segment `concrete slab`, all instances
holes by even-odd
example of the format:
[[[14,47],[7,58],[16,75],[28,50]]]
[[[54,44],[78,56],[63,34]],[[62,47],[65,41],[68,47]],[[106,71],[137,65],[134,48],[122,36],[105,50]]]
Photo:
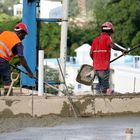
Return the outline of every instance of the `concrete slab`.
[[[11,120],[7,119],[5,121],[5,126],[3,123],[1,129],[2,129],[4,133],[0,133],[0,140],[126,140],[130,139],[130,134],[128,139],[128,137],[126,137],[126,128],[131,128],[133,129],[133,133],[131,138],[134,140],[140,140],[140,130],[139,123],[140,125],[140,120],[139,116],[120,116],[118,117],[103,117],[83,118],[77,119],[73,118],[69,118],[63,122],[54,126],[48,126],[41,125],[45,124],[47,120],[46,119],[40,122],[41,124],[39,125],[37,127],[36,123],[38,123],[38,120],[29,120],[29,121],[21,119],[21,120],[18,119],[14,120],[15,118]],[[52,122],[58,122],[60,121],[56,118],[49,120]],[[10,128],[11,126],[12,132],[8,133],[10,131],[4,131]],[[31,125],[30,122],[34,122]],[[62,118],[63,120],[66,118]],[[19,123],[19,121],[21,122],[23,123]]]
[[[33,116],[40,117],[52,114],[67,117],[73,117],[74,115],[73,109],[71,108],[71,104],[66,96],[61,97],[57,96],[47,96],[47,98],[44,96],[11,96],[5,97],[7,96],[1,96],[0,99],[0,116],[4,117],[19,116]],[[111,95],[113,96],[107,95],[87,95],[75,96],[71,96],[74,108],[76,112],[77,116],[82,117],[103,116],[109,115],[128,114],[139,114],[140,112],[140,94],[119,94],[117,95]]]

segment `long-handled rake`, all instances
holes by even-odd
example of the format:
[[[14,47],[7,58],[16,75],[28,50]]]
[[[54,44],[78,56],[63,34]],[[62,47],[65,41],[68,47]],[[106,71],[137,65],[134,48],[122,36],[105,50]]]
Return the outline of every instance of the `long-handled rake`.
[[[140,44],[137,45],[131,49],[126,52],[128,53],[138,48],[140,48]],[[126,54],[121,54],[121,55],[110,61],[110,63],[114,62],[115,61],[125,55]],[[109,76],[107,75],[104,77],[107,78]],[[95,75],[96,77],[96,74]]]
[[[66,95],[69,101],[74,113],[75,118],[77,118],[78,115],[77,114],[78,112],[76,111],[78,111],[73,102],[71,96],[70,98],[68,87],[65,80],[64,74],[63,74],[61,66],[59,62],[58,57],[57,60],[59,67],[63,80],[66,90]]]
[[[65,91],[63,91],[49,84],[47,83],[49,82],[44,81],[43,83],[47,85],[49,87],[56,90],[57,91],[62,93],[67,96],[69,102],[71,106],[74,113],[75,118],[77,118],[77,114],[74,107],[72,100],[68,93],[68,87],[67,89],[66,87],[67,90]],[[10,65],[10,66],[18,71],[23,73],[27,75],[28,75],[27,72],[26,72],[11,64]],[[38,78],[34,76],[32,78],[36,80],[38,80]]]
[[[76,81],[82,84],[84,84],[90,86],[91,86],[91,85],[93,82],[96,76],[96,75],[93,70],[93,66],[85,64],[83,64],[80,69],[78,75],[77,73]],[[140,44],[137,45],[131,49],[126,52],[128,53],[138,48],[140,48]],[[109,62],[111,63],[115,61],[125,55],[124,53],[114,59]]]

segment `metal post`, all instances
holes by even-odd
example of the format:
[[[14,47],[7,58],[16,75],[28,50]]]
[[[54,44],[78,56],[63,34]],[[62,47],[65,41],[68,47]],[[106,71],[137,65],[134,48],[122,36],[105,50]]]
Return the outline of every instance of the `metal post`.
[[[126,140],[132,140],[133,128],[126,128],[125,132],[126,136]]]
[[[27,2],[27,0],[24,0],[23,3],[23,11],[22,22],[23,22],[27,25],[28,29],[28,34],[23,41],[24,49],[24,54],[28,64],[34,74],[36,71],[35,72],[36,64],[36,0],[32,0],[31,2]],[[35,85],[35,79],[32,79],[30,78],[26,75],[22,73],[21,76],[21,82],[20,80],[21,86],[30,86],[34,87]],[[24,70],[23,67],[22,69]]]
[[[66,69],[66,65],[67,49],[67,38],[68,22],[68,10],[69,0],[63,0],[62,7],[62,15],[63,13],[62,18],[61,32],[61,36],[60,49],[60,62],[63,74],[65,77]],[[59,75],[60,79],[60,82],[63,82],[63,78],[61,74],[61,71]],[[65,88],[63,84],[62,86],[60,83],[59,89],[62,90]],[[60,93],[59,93],[60,96],[64,94]]]
[[[36,33],[37,31],[36,38],[36,70],[35,68],[36,72],[36,77],[38,77],[38,63],[39,57],[38,59],[39,55],[39,53],[38,55],[40,48],[40,22],[38,21],[36,21],[36,27],[37,25]],[[39,19],[40,17],[40,0],[36,0],[36,16],[37,18],[35,19]],[[37,86],[38,81],[36,79],[35,83],[36,81],[36,88]]]
[[[44,83],[43,85],[44,79],[44,62],[43,64],[44,60],[44,50],[39,50],[39,58],[38,62],[39,60],[38,74],[38,95],[41,96],[44,94],[44,85],[43,87]]]
[[[134,81],[133,92],[135,92],[136,82],[136,77],[134,77]]]

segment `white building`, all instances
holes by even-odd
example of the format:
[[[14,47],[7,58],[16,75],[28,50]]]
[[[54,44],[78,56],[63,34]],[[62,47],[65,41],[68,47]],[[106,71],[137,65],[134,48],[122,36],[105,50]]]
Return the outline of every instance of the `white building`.
[[[62,3],[57,1],[42,0],[40,2],[40,18],[62,18]]]
[[[22,0],[20,3],[13,6],[13,13],[14,11],[13,15],[18,17],[21,18],[22,18],[22,11],[23,7]]]
[[[89,53],[90,55],[90,50],[91,46],[88,44],[84,44],[75,50],[76,54],[76,63],[80,65],[85,64],[93,65],[92,64],[92,58],[91,60]]]
[[[140,79],[140,67],[138,68],[130,67],[123,65],[125,66],[121,66],[115,65],[111,67],[113,68],[112,76],[112,81],[113,87],[116,92],[123,93],[132,93],[136,92],[136,93],[140,92],[140,85],[139,87]]]
[[[41,0],[40,0],[40,18],[61,18],[62,16],[62,3],[58,1]],[[14,14],[13,12],[14,16],[17,16],[21,18],[22,17],[23,1],[24,0],[20,0],[20,4],[18,4],[14,5]]]
[[[140,79],[140,56],[136,56],[126,55],[111,63],[112,74],[111,75],[111,87],[114,88],[114,91],[120,93],[127,93],[140,92],[140,85],[139,87]],[[76,58],[75,56],[76,61],[73,61],[73,58],[70,58],[69,62],[66,63],[66,77],[65,75],[67,85],[70,86],[72,85],[74,88],[74,93],[79,94],[83,93],[87,94],[87,92],[91,93],[91,86],[87,86],[79,83],[76,81],[76,77],[80,68],[83,64],[87,64],[92,65],[92,61],[89,55],[90,47],[90,45],[86,44],[84,44],[75,50],[76,52]],[[122,54],[121,53],[120,51],[119,51],[111,50],[111,60],[112,60]],[[50,60],[49,58],[48,65],[56,67],[57,65],[57,61],[53,62],[51,58]],[[95,84],[97,82],[96,78],[95,80]]]
[[[73,64],[67,63],[66,66],[66,71],[67,75],[66,79],[67,85],[71,85],[70,84],[74,86],[74,93],[80,94],[81,92],[86,91],[86,92],[91,91],[91,86],[87,86],[83,84],[77,82],[76,79],[78,73],[80,68],[83,64],[87,64],[92,65],[92,59],[90,58],[90,54],[89,56],[91,46],[88,44],[84,44],[75,50],[76,54],[76,60],[75,62],[77,63]]]

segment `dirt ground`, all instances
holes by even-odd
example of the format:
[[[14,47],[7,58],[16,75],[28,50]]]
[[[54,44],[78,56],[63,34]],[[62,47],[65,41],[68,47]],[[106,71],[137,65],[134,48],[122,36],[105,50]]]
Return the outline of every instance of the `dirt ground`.
[[[52,115],[48,115],[50,116],[41,117],[43,118],[27,117],[20,117],[4,118],[0,118],[0,133],[9,132],[18,131],[24,128],[31,127],[52,127],[56,125],[58,125],[62,123],[68,119],[69,118],[63,118],[58,116]]]

